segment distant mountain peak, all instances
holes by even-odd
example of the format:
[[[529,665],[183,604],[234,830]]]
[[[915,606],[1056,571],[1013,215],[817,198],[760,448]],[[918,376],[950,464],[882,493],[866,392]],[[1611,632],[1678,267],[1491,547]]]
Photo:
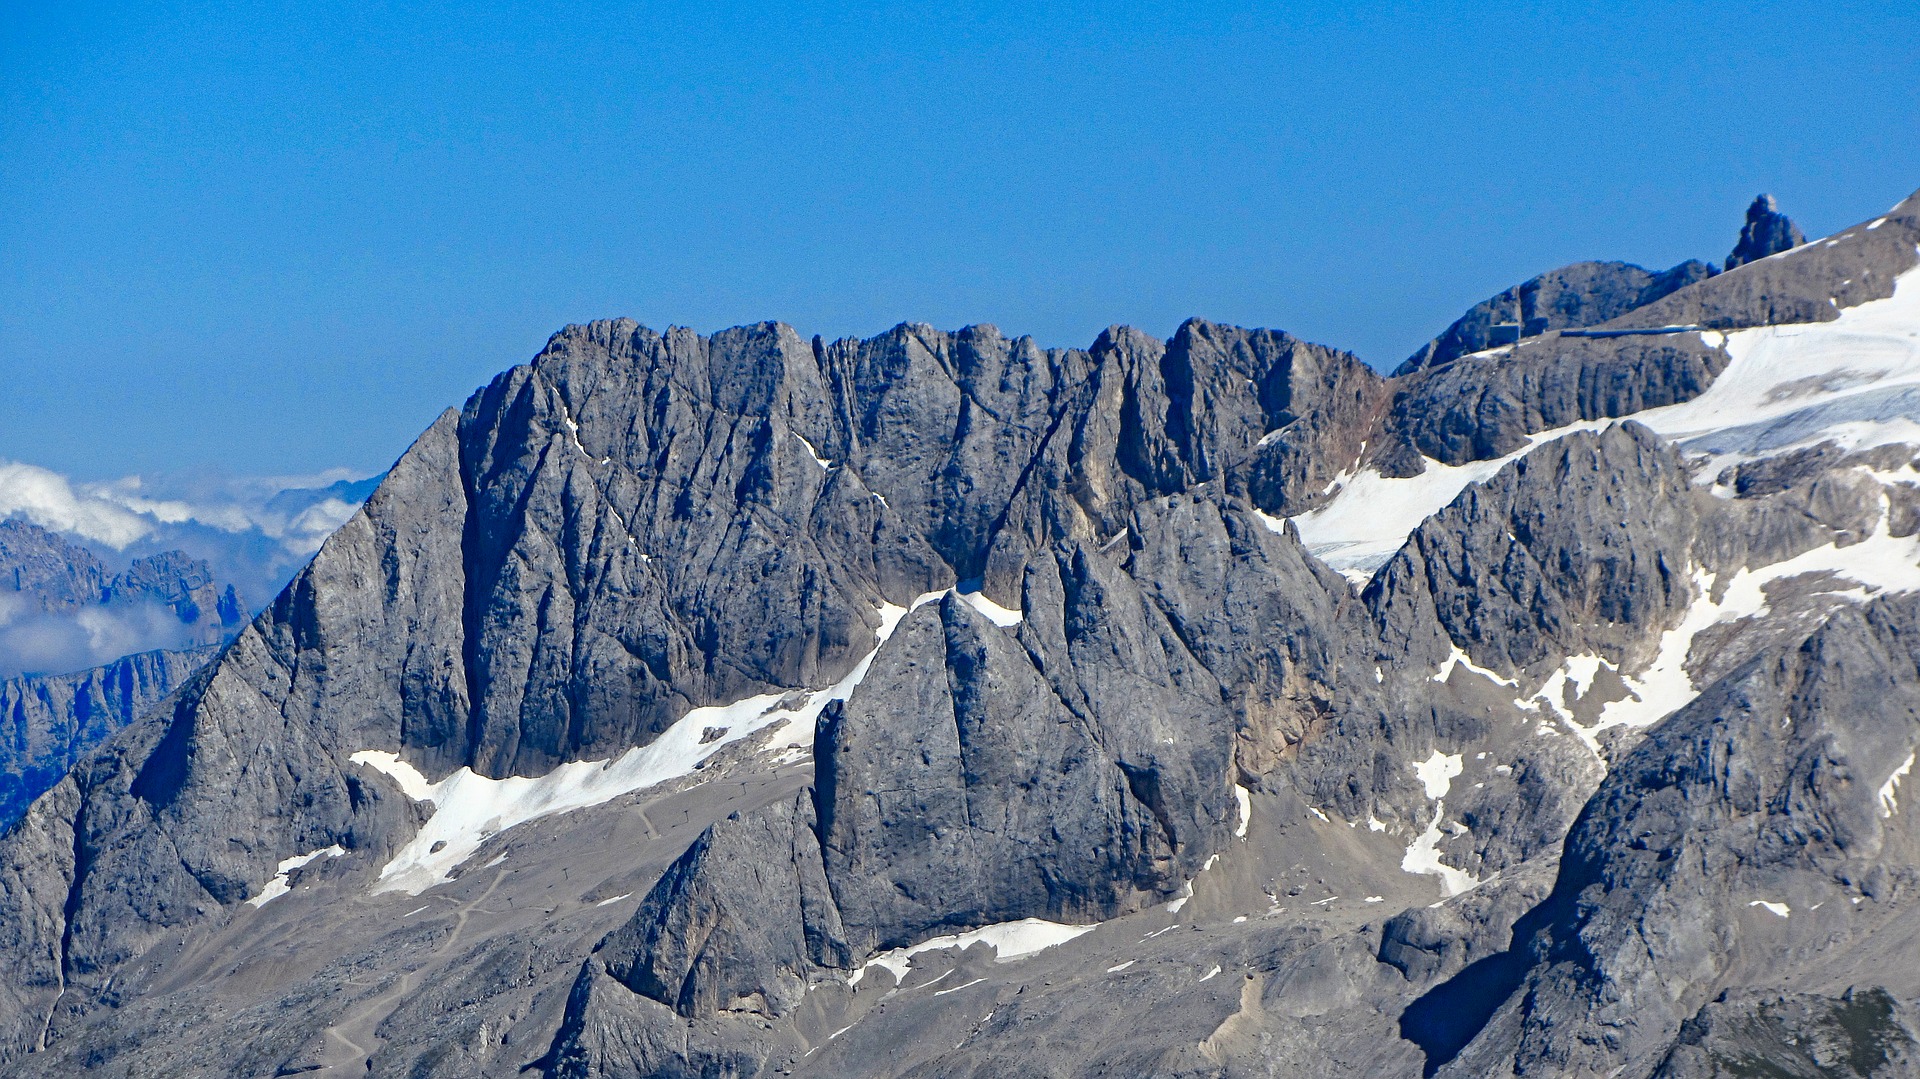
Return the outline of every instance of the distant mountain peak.
[[[217,644],[239,628],[248,613],[234,587],[218,580],[207,562],[174,549],[138,558],[116,573],[90,549],[29,521],[0,519],[0,639],[0,678],[27,672],[59,673],[84,669],[136,652]]]
[[[1757,196],[1749,206],[1739,240],[1726,259],[1725,268],[1729,270],[1799,246],[1805,242],[1803,234],[1785,214],[1779,212],[1777,203],[1772,195],[1763,193]]]
[[[1395,377],[1447,364],[1460,357],[1555,331],[1600,326],[1722,272],[1710,263],[1688,260],[1660,273],[1621,261],[1582,261],[1547,271],[1478,303],[1393,370]],[[1761,194],[1749,206],[1739,240],[1724,264],[1728,270],[1801,245],[1806,241],[1798,228],[1780,211],[1773,195]]]

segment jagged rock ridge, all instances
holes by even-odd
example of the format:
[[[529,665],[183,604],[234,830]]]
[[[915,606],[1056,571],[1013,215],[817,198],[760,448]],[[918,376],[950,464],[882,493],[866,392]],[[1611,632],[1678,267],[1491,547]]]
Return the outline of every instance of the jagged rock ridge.
[[[1046,350],[983,326],[949,334],[910,324],[868,341],[809,341],[777,323],[701,335],[616,321],[572,327],[432,426],[274,605],[160,711],[83,761],[0,840],[0,942],[17,975],[0,990],[0,1053],[27,1075],[86,1069],[180,1074],[639,1075],[1168,1075],[1691,1072],[1744,1045],[1843,1042],[1862,1075],[1906,1061],[1914,987],[1866,943],[1904,939],[1913,832],[1899,813],[1898,751],[1915,740],[1905,567],[1919,571],[1920,476],[1893,443],[1739,462],[1756,481],[1726,492],[1651,417],[1709,394],[1749,347],[1726,332],[1798,312],[1819,323],[1892,296],[1920,244],[1919,197],[1832,243],[1697,282],[1620,318],[1683,309],[1707,334],[1536,335],[1509,351],[1384,380],[1351,356],[1275,333],[1189,322],[1167,341],[1115,327],[1086,350]],[[1486,464],[1356,587],[1309,550],[1299,522],[1338,506],[1365,472],[1441,479]],[[429,829],[458,826],[479,838],[443,884],[382,889],[383,871]],[[587,799],[634,746],[681,748],[664,782]],[[495,827],[521,789],[549,792],[583,809]],[[1787,977],[1766,960],[1837,933],[1850,944]],[[1799,931],[1798,911],[1831,902],[1861,921]],[[785,707],[791,717],[734,742],[730,727]],[[1638,948],[1626,915],[1645,911],[1658,948]],[[461,788],[496,792],[464,825]]]

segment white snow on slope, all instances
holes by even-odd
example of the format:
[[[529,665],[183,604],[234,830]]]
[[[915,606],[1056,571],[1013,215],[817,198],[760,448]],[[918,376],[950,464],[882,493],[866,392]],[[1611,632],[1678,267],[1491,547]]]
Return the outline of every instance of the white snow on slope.
[[[904,978],[913,956],[922,952],[952,948],[963,950],[979,942],[994,948],[998,962],[1017,960],[1074,939],[1097,928],[1099,924],[1069,925],[1033,918],[1011,922],[994,924],[963,933],[936,937],[911,946],[882,952],[869,959],[849,977],[848,985],[858,985],[868,969],[878,966],[891,972],[897,984]]]
[[[960,591],[956,593],[964,602],[998,626],[1007,628],[1018,625],[1023,621],[1023,612],[1003,607],[995,603],[978,590],[973,591]]]
[[[813,461],[824,471],[830,471],[832,467],[832,462],[821,456],[814,445],[808,439],[796,432],[791,432],[796,439],[800,442]]]
[[[1362,584],[1404,544],[1406,538],[1420,523],[1450,503],[1466,486],[1492,477],[1510,458],[1450,466],[1428,459],[1425,473],[1406,479],[1387,478],[1370,468],[1351,478],[1331,501],[1316,510],[1284,519],[1292,521],[1307,549],[1357,584]],[[1283,529],[1282,520],[1261,514],[1260,519],[1276,533]]]
[[[1458,645],[1454,643],[1450,655],[1442,663],[1431,680],[1437,683],[1444,683],[1448,681],[1456,667],[1463,667],[1470,672],[1485,677],[1497,684],[1513,688],[1518,684],[1514,679],[1504,678],[1491,670],[1475,664]]]
[[[1466,872],[1444,864],[1437,848],[1442,838],[1445,809],[1444,797],[1449,792],[1452,780],[1462,773],[1464,767],[1463,754],[1445,754],[1436,749],[1426,762],[1416,762],[1412,766],[1428,797],[1435,800],[1434,815],[1427,829],[1409,845],[1403,858],[1402,869],[1407,873],[1440,876],[1444,895],[1451,898],[1476,886],[1481,881]]]
[[[1414,874],[1432,875],[1440,877],[1444,895],[1449,898],[1467,891],[1478,885],[1480,881],[1469,873],[1442,863],[1437,847],[1443,836],[1444,800],[1435,804],[1434,816],[1428,827],[1408,848],[1403,858],[1402,871]]]
[[[1688,402],[1640,412],[1629,417],[1678,442],[1688,452],[1718,458],[1702,475],[1708,479],[1729,464],[1831,439],[1850,450],[1897,442],[1920,444],[1920,267],[1898,278],[1893,296],[1842,310],[1836,321],[1704,334],[1710,343],[1722,343],[1733,359],[1706,392]],[[1522,449],[1498,459],[1451,466],[1429,459],[1422,475],[1394,480],[1368,468],[1345,482],[1332,502],[1291,518],[1305,546],[1330,566],[1362,585],[1396,552],[1420,523],[1447,505],[1469,484],[1486,480],[1510,462],[1543,444],[1577,431],[1602,429],[1617,420],[1578,423],[1534,434]],[[1270,529],[1282,530],[1283,521],[1262,516]]]
[[[1245,786],[1235,783],[1233,789],[1236,804],[1237,816],[1235,831],[1236,838],[1242,838],[1246,836],[1250,820],[1251,810],[1250,793]]]
[[[1761,327],[1727,333],[1724,345],[1733,360],[1706,392],[1688,402],[1640,412],[1632,417],[1690,450],[1735,460],[1766,455],[1832,438],[1848,449],[1919,440],[1920,430],[1920,268],[1899,276],[1892,297],[1845,309],[1831,322]]]
[[[1910,752],[1903,762],[1897,767],[1879,789],[1877,795],[1882,817],[1890,819],[1898,809],[1897,792],[1901,779],[1910,773],[1916,759],[1916,754]]]
[[[1830,543],[1777,563],[1736,570],[1717,601],[1713,598],[1717,579],[1696,567],[1693,576],[1698,595],[1679,625],[1663,634],[1657,656],[1645,670],[1623,677],[1631,696],[1605,704],[1593,725],[1581,726],[1561,704],[1561,685],[1583,672],[1590,683],[1592,657],[1572,657],[1532,698],[1515,701],[1524,709],[1542,701],[1559,714],[1562,722],[1599,755],[1598,732],[1618,725],[1644,729],[1692,701],[1700,691],[1685,666],[1696,635],[1716,624],[1764,614],[1769,610],[1765,590],[1769,584],[1802,575],[1827,573],[1856,583],[1858,588],[1832,593],[1862,600],[1883,594],[1920,591],[1920,536],[1896,537],[1890,534],[1891,511],[1883,495],[1881,518],[1874,532],[1863,541],[1844,547]]]
[[[1463,754],[1444,754],[1436,749],[1427,761],[1411,765],[1430,799],[1444,798],[1449,791],[1452,779],[1463,773]]]
[[[811,747],[815,721],[829,702],[846,699],[865,678],[875,656],[908,612],[945,594],[937,591],[916,598],[911,607],[882,606],[877,645],[839,683],[820,691],[797,690],[757,695],[732,704],[694,708],[652,742],[613,759],[567,763],[542,776],[490,778],[464,767],[433,783],[393,751],[358,751],[348,759],[375,768],[394,779],[411,800],[434,802],[435,810],[412,840],[383,869],[373,892],[402,891],[412,896],[450,879],[450,874],[491,837],[513,826],[547,816],[593,806],[694,772],[702,762],[726,746],[773,726],[783,725],[766,748],[774,752]],[[711,742],[700,741],[710,727],[726,732]]]
[[[245,901],[258,909],[290,891],[289,877],[292,872],[323,856],[331,858],[343,856],[346,852],[340,845],[335,844],[308,853],[283,859],[277,865],[276,875],[265,884],[260,893]]]
[[[1787,903],[1761,900],[1755,900],[1748,903],[1749,907],[1762,907],[1779,918],[1788,918],[1792,910]]]

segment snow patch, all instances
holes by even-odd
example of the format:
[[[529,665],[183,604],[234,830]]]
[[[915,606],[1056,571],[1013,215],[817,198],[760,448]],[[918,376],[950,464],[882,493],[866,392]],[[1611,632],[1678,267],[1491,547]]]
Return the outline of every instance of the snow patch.
[[[1783,919],[1789,917],[1791,909],[1787,903],[1761,900],[1755,900],[1748,903],[1749,907],[1761,907],[1773,914]]]
[[[595,904],[596,907],[605,907],[619,902],[626,899],[630,898],[633,893],[623,893],[600,901]]]
[[[259,893],[245,901],[250,905],[260,909],[275,898],[290,893],[289,875],[294,871],[324,856],[330,858],[340,857],[346,853],[340,845],[334,844],[327,847],[284,859],[278,863],[275,875],[264,885]]]
[[[798,440],[815,463],[824,471],[829,471],[832,466],[831,462],[819,454],[811,442],[797,432],[791,432],[794,438]]]
[[[1273,531],[1283,531],[1285,521],[1291,521],[1308,550],[1332,568],[1362,585],[1402,547],[1413,530],[1448,504],[1468,486],[1489,479],[1504,466],[1539,445],[1578,430],[1598,429],[1613,421],[1577,423],[1530,436],[1527,445],[1504,457],[1455,466],[1424,458],[1425,470],[1418,476],[1391,479],[1368,467],[1344,481],[1331,501],[1311,511],[1283,519],[1261,516],[1262,521]]]
[[[1216,964],[1201,977],[1197,981],[1204,982],[1211,979],[1221,973],[1222,967]]]
[[[946,995],[964,990],[987,980],[982,976],[962,985],[943,990],[936,991],[931,995],[936,996]],[[943,973],[942,977],[947,976]]]
[[[1604,661],[1598,655],[1585,654],[1567,657],[1564,666],[1568,683],[1573,686],[1576,698],[1584,697],[1589,691],[1592,683]]]
[[[1462,774],[1464,767],[1463,754],[1444,754],[1436,749],[1428,760],[1411,766],[1422,784],[1428,797],[1432,799],[1444,798],[1449,791],[1452,779]]]
[[[1920,536],[1896,537],[1890,533],[1890,505],[1883,494],[1881,518],[1874,532],[1862,541],[1843,547],[1831,543],[1782,561],[1758,567],[1743,567],[1731,576],[1717,601],[1712,596],[1718,579],[1696,566],[1693,577],[1698,596],[1676,627],[1662,634],[1657,655],[1645,670],[1623,678],[1631,695],[1605,705],[1592,725],[1583,726],[1572,719],[1548,690],[1556,684],[1551,678],[1543,690],[1545,701],[1561,714],[1563,723],[1599,755],[1598,732],[1617,726],[1645,728],[1691,702],[1699,691],[1685,665],[1696,635],[1718,623],[1762,615],[1769,609],[1765,589],[1772,583],[1807,574],[1831,574],[1860,584],[1858,589],[1830,593],[1859,603],[1878,594],[1920,591]]]
[[[960,591],[956,593],[964,602],[998,626],[1007,628],[1019,625],[1024,617],[1021,611],[1009,609],[996,604],[977,589],[973,591]]]
[[[821,691],[794,690],[756,695],[731,705],[695,707],[648,745],[632,749],[617,758],[570,762],[538,777],[489,778],[464,767],[433,783],[390,750],[361,750],[348,758],[391,777],[411,800],[434,803],[434,811],[413,839],[382,870],[373,892],[402,891],[412,896],[451,879],[451,873],[491,837],[517,825],[548,816],[603,804],[616,798],[694,773],[703,762],[725,747],[769,728],[779,728],[766,748],[770,753],[811,746],[816,719],[830,702],[846,699],[866,676],[876,655],[907,613],[944,594],[936,591],[916,598],[911,607],[882,606],[875,650],[863,656],[840,682]],[[700,741],[710,728],[724,728],[727,733],[709,743]]]
[[[1877,795],[1883,819],[1890,819],[1898,809],[1897,794],[1900,780],[1909,774],[1915,762],[1916,754],[1910,752],[1906,759],[1897,767],[1879,789]]]
[[[897,983],[903,979],[914,955],[927,951],[952,948],[963,950],[977,943],[984,943],[993,948],[998,962],[1017,960],[1069,941],[1098,928],[1098,924],[1069,925],[1033,918],[991,925],[963,933],[936,937],[912,946],[894,949],[873,956],[849,977],[849,986],[858,985],[868,969],[878,966],[891,971]]]
[[[1467,891],[1478,885],[1480,881],[1467,872],[1444,864],[1441,860],[1437,847],[1442,838],[1442,822],[1445,807],[1443,801],[1436,803],[1434,817],[1426,830],[1408,847],[1402,862],[1403,871],[1414,874],[1440,876],[1444,895],[1449,898]]]
[[[1128,960],[1106,969],[1106,973],[1116,973],[1124,970],[1134,965],[1138,960]]]
[[[1238,839],[1246,836],[1250,821],[1250,792],[1242,785],[1236,783],[1233,788],[1237,811],[1237,819],[1235,835]]]
[[[1453,644],[1450,655],[1444,660],[1431,680],[1437,683],[1446,683],[1456,667],[1463,667],[1470,672],[1488,678],[1497,684],[1511,688],[1517,686],[1517,682],[1513,679],[1502,677],[1489,669],[1476,665],[1457,644]]]
[[[1435,800],[1434,812],[1430,825],[1407,847],[1401,866],[1406,873],[1440,876],[1444,893],[1448,898],[1466,891],[1479,884],[1479,880],[1466,872],[1444,864],[1437,848],[1443,837],[1444,797],[1449,792],[1452,780],[1461,774],[1464,768],[1463,754],[1444,754],[1436,749],[1427,761],[1412,765],[1428,797]]]

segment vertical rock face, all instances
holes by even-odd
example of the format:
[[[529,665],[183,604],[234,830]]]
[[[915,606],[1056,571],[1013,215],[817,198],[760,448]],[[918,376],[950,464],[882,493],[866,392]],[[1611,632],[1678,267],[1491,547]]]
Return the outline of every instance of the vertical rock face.
[[[185,652],[149,652],[128,656],[99,668],[67,675],[13,678],[0,683],[0,721],[4,721],[7,739],[0,747],[0,829],[18,819],[34,799],[58,782],[80,758],[154,706],[215,653],[209,648]]]
[[[1630,337],[1603,339],[1556,339],[1510,357],[1470,356],[1446,367],[1409,376],[1400,386],[1383,436],[1386,449],[1398,448],[1449,465],[1497,458],[1523,448],[1532,433],[1586,421],[1627,416],[1651,408],[1687,401],[1705,391],[1729,361],[1726,353],[1692,334],[1682,336]]]
[[[607,937],[595,951],[608,974],[631,990],[691,1019],[721,1011],[745,1011],[776,1018],[789,1014],[800,1002],[812,973],[820,968],[846,970],[855,964],[822,866],[811,797],[804,795],[744,816],[737,813],[710,828],[664,874],[626,925]]]
[[[1738,242],[1725,261],[1725,268],[1729,270],[1805,244],[1805,237],[1787,216],[1779,212],[1774,197],[1763,194],[1756,197],[1747,210],[1746,217]]]
[[[1419,632],[1434,625],[1480,664],[1506,676],[1573,654],[1613,653],[1645,643],[1647,627],[1675,625],[1694,598],[1689,572],[1702,522],[1687,470],[1678,453],[1649,431],[1630,421],[1597,434],[1576,433],[1522,458],[1421,525],[1369,586],[1368,599],[1398,653],[1422,654]]]
[[[1632,418],[1702,398],[1753,350],[1670,322],[1742,326],[1796,312],[1812,323],[1893,293],[1920,236],[1913,202],[1828,244],[1691,283],[1575,335],[1605,297],[1570,278],[1526,301],[1566,322],[1489,353],[1381,379],[1352,356],[1274,332],[1187,322],[1167,341],[1116,326],[1084,350],[1046,350],[982,326],[949,333],[908,323],[870,340],[821,341],[770,322],[704,336],[617,320],[571,327],[432,425],[267,612],[142,722],[81,759],[0,840],[0,1060],[31,1075],[98,1067],[153,1074],[235,1071],[445,1075],[1088,1074],[1641,1074],[1689,1067],[1759,1038],[1827,1038],[1887,995],[1869,1040],[1897,1062],[1914,994],[1867,945],[1895,926],[1919,854],[1895,803],[1920,685],[1909,578],[1918,511],[1909,454],[1800,446],[1795,457],[1703,464]],[[1300,539],[1318,512],[1402,514],[1395,476],[1441,490],[1362,583],[1333,572]],[[1073,939],[1011,966],[940,941]],[[461,856],[417,898],[391,866]],[[638,766],[666,781],[586,799]]]

